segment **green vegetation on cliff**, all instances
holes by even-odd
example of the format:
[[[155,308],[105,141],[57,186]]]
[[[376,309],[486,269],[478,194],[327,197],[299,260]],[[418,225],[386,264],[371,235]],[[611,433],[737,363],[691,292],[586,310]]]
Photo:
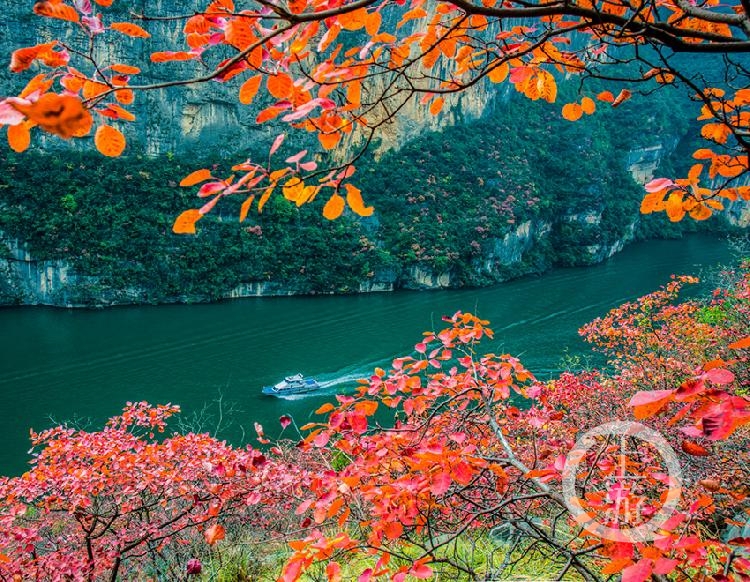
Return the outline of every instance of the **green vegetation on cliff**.
[[[641,102],[637,98],[616,110],[607,109],[575,124],[562,120],[556,108],[522,99],[497,100],[482,119],[425,135],[400,150],[362,164],[356,177],[367,201],[378,209],[373,218],[363,220],[351,215],[331,223],[320,216],[323,200],[300,208],[276,195],[260,214],[252,213],[241,227],[236,222],[239,202],[227,205],[200,224],[198,237],[172,235],[170,225],[178,212],[197,204],[191,193],[177,186],[178,180],[202,163],[223,170],[227,160],[140,156],[111,160],[94,153],[0,153],[2,199],[0,203],[0,229],[7,238],[26,241],[34,259],[70,261],[78,274],[92,276],[77,292],[86,303],[103,296],[116,300],[120,292],[136,293],[139,301],[202,300],[223,297],[239,284],[271,282],[281,292],[310,293],[352,292],[368,281],[412,285],[410,270],[419,267],[426,273],[449,274],[451,286],[482,285],[555,265],[587,264],[601,260],[618,242],[637,236],[638,204],[642,192],[627,169],[640,147],[661,146],[667,152],[685,135],[684,104],[652,98],[647,143],[643,132],[633,131]],[[648,220],[645,234],[652,233],[654,220]],[[657,216],[659,230],[664,228],[665,216]]]

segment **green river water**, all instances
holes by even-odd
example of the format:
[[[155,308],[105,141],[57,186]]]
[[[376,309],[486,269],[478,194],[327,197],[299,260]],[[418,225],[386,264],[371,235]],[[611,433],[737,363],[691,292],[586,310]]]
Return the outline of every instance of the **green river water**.
[[[541,379],[557,371],[565,348],[571,355],[592,353],[577,335],[577,328],[616,305],[664,285],[671,273],[696,273],[732,258],[725,240],[696,234],[680,241],[656,241],[634,244],[603,264],[594,267],[553,270],[542,276],[517,280],[490,288],[454,291],[404,292],[349,296],[254,298],[212,304],[122,307],[105,310],[72,310],[28,307],[0,309],[0,440],[0,474],[18,474],[26,467],[29,428],[44,429],[55,421],[90,417],[96,427],[120,410],[126,401],[174,402],[182,405],[186,419],[222,394],[223,402],[234,405],[233,426],[219,434],[239,444],[244,426],[248,440],[254,437],[253,421],[263,423],[271,434],[278,430],[278,416],[291,413],[300,424],[307,422],[311,411],[337,392],[351,390],[356,378],[368,375],[374,366],[386,366],[393,357],[410,353],[423,331],[440,327],[440,316],[460,310],[474,312],[491,321],[496,334],[485,351],[514,353]],[[298,371],[327,383],[323,394],[286,400],[262,396],[259,388]]]

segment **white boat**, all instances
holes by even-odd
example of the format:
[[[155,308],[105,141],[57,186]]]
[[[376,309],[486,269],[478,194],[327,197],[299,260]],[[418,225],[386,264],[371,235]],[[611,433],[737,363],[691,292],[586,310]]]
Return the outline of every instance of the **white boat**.
[[[272,395],[276,396],[287,395],[301,394],[314,391],[320,389],[321,387],[318,381],[311,377],[305,377],[300,373],[294,375],[285,377],[284,380],[272,386],[263,386],[262,393],[266,395]]]

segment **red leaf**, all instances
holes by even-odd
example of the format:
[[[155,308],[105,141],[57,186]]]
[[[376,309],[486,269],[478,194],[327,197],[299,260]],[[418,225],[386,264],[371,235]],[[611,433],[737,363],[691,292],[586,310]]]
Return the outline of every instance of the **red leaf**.
[[[275,139],[269,151],[269,155],[273,155],[279,148],[283,142],[285,138],[285,134],[279,134]]]
[[[280,417],[279,421],[281,425],[284,429],[288,427],[291,423],[292,421],[291,417],[287,415],[284,415]]]
[[[632,93],[628,89],[623,89],[614,100],[612,103],[612,107],[617,107],[623,102],[631,97]]]
[[[441,495],[445,493],[450,487],[452,481],[449,473],[445,472],[441,472],[433,477],[431,486],[430,487],[430,491],[435,495]]]
[[[649,579],[652,573],[652,560],[645,558],[643,558],[635,564],[626,568],[622,572],[622,577],[621,582],[644,582]]]
[[[661,557],[657,559],[654,563],[654,567],[653,574],[664,576],[672,572],[676,567],[679,562],[678,560]]]
[[[708,456],[711,454],[707,449],[695,442],[689,440],[685,440],[681,443],[681,447],[683,451],[693,456]]]
[[[733,382],[735,378],[734,374],[730,371],[722,368],[714,368],[704,373],[706,374],[702,375],[713,383],[718,385],[722,385],[729,384]]]
[[[227,188],[227,183],[220,181],[210,182],[203,185],[199,190],[197,194],[200,197],[204,198],[212,195],[222,191]]]
[[[383,529],[385,536],[389,540],[394,540],[398,538],[402,535],[403,531],[403,525],[398,521],[391,521],[386,523]]]
[[[314,438],[313,442],[316,446],[320,448],[325,447],[329,440],[330,436],[328,432],[322,432]]]
[[[644,188],[647,192],[652,193],[658,192],[667,188],[676,185],[672,180],[665,178],[657,178],[647,183]]]
[[[429,578],[433,576],[433,571],[430,567],[425,564],[421,563],[417,563],[410,569],[409,573],[415,577],[421,579],[425,579]]]

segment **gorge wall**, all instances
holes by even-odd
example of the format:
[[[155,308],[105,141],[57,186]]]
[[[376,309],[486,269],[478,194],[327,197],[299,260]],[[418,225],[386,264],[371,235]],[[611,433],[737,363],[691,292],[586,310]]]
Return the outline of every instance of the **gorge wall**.
[[[382,130],[374,156],[359,163],[357,178],[367,201],[379,210],[374,218],[362,220],[350,215],[333,226],[320,223],[320,203],[306,214],[281,200],[271,203],[263,216],[250,216],[243,227],[236,226],[236,208],[203,221],[195,241],[176,240],[168,226],[178,211],[195,204],[175,184],[202,160],[229,164],[267,146],[280,128],[254,122],[259,106],[240,105],[236,95],[240,81],[137,94],[136,121],[123,127],[131,145],[130,156],[116,167],[70,153],[71,144],[37,134],[35,144],[40,151],[59,152],[31,168],[29,158],[0,155],[0,304],[79,306],[201,301],[249,296],[367,292],[487,285],[558,265],[587,265],[607,259],[636,237],[651,235],[637,211],[642,184],[651,179],[687,132],[686,101],[665,93],[649,98],[647,131],[626,131],[642,122],[643,104],[636,98],[615,110],[604,110],[574,125],[562,120],[557,107],[527,101],[485,82],[449,99],[439,121],[415,101]],[[7,55],[15,48],[47,41],[51,32],[35,32],[38,20],[25,3],[12,3],[0,25],[0,46]],[[149,63],[148,53],[177,47],[177,24],[160,22],[154,35],[163,45],[120,37],[103,47],[114,62]],[[198,3],[170,0],[134,0],[119,9],[163,15]],[[172,63],[144,68],[144,82],[189,77],[192,65]],[[745,206],[733,205],[726,216],[736,225],[748,225],[750,214]],[[576,84],[562,82],[560,99],[575,98]],[[3,69],[0,80],[6,88],[23,81]],[[356,147],[359,138],[353,135],[342,147]],[[93,149],[84,139],[73,148]]]

